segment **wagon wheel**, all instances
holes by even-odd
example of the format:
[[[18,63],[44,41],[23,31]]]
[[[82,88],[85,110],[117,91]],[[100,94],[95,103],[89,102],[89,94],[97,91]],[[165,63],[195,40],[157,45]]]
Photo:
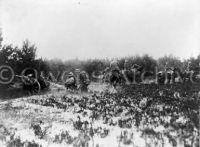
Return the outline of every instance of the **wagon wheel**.
[[[40,92],[41,88],[40,84],[36,79],[32,85],[31,92],[34,94],[36,94]]]

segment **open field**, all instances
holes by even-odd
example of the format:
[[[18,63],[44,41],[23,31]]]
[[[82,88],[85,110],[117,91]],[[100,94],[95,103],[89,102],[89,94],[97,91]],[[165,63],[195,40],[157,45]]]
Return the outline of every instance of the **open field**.
[[[171,147],[175,146],[180,147],[198,147],[199,142],[198,138],[199,132],[199,118],[200,84],[168,85],[129,85],[119,88],[117,92],[109,88],[105,85],[94,83],[90,87],[90,93],[72,93],[66,92],[63,86],[55,85],[51,85],[51,90],[44,94],[13,99],[4,101],[0,103],[0,146],[13,146],[40,147],[53,146],[94,147],[115,147],[119,146],[132,147]]]

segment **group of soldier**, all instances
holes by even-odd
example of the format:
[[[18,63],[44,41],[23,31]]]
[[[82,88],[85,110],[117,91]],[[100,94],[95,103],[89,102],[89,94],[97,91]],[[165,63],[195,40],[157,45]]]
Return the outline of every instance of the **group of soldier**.
[[[80,89],[82,91],[87,91],[87,88],[90,83],[90,80],[88,75],[87,72],[83,71],[79,70],[81,69],[76,69],[74,73],[73,72],[69,72],[69,75],[68,73],[67,78],[65,83],[65,87],[68,89]],[[124,70],[122,71],[120,70],[119,65],[117,60],[113,60],[110,62],[110,66],[104,70],[103,74],[106,75],[107,72],[109,75],[109,83],[113,86],[115,87],[117,83],[121,82],[119,81],[123,76],[121,75],[126,74],[128,74],[129,70],[128,60],[125,60],[124,66]],[[140,69],[141,67],[140,65],[134,64],[131,69],[136,71]]]
[[[136,78],[133,76],[137,76],[137,73],[141,78],[141,74],[144,69],[145,68],[141,66],[136,64],[129,64],[129,61],[127,60],[124,61],[124,67],[122,70],[119,68],[119,64],[117,60],[113,60],[110,62],[110,66],[105,69],[103,73],[103,80],[105,80],[106,76],[108,76],[107,79],[111,86],[116,87],[116,85],[122,81],[127,84],[133,83],[133,78]],[[90,83],[90,80],[88,74],[84,71],[77,69],[76,71],[75,69],[75,74],[72,72],[69,73],[67,77],[67,79],[65,83],[66,88],[73,89],[80,89],[84,91],[87,91],[87,88]],[[173,74],[175,74],[175,68],[173,67],[169,67],[167,63],[166,63],[164,67],[164,70],[159,72],[158,73],[158,81],[160,77],[161,79],[161,81],[160,81],[157,82],[161,82],[162,81],[162,78],[166,80],[166,78],[165,74],[166,72],[171,79],[172,79]],[[183,72],[187,74],[190,73],[190,63],[188,63],[186,70]]]
[[[90,84],[90,80],[88,74],[83,70],[81,71],[80,69],[76,69],[75,71],[75,75],[73,72],[70,72],[67,76],[66,82],[65,83],[65,87],[70,90],[76,90],[87,91],[88,89],[88,85]]]
[[[147,78],[152,79],[154,76],[154,80],[149,80],[152,82],[159,84],[172,84],[176,82],[180,82],[180,83],[188,81],[191,82],[196,82],[193,80],[198,80],[199,82],[200,76],[200,64],[199,62],[199,66],[192,69],[191,62],[188,62],[185,70],[181,70],[181,68],[179,67],[170,66],[167,61],[166,64],[165,62],[164,69],[158,72],[155,67],[155,71],[145,71],[145,67],[141,66],[136,64],[130,65],[128,60],[125,60],[124,65],[124,69],[120,71],[119,67],[116,60],[110,63],[112,64],[110,66],[111,70],[111,76],[110,81],[112,84],[112,77],[116,77],[115,74],[117,73],[123,78],[126,83],[138,83],[137,80],[138,80],[137,77],[139,77],[139,82],[145,82],[149,81],[145,79],[144,74]],[[114,85],[115,87],[115,82]]]
[[[105,73],[104,77],[104,81],[106,80],[106,76],[107,76],[107,80],[112,86],[117,87],[115,86],[119,83],[124,83],[129,84],[133,82],[135,77],[134,78],[133,74],[138,75],[139,72],[140,74],[143,69],[143,67],[137,64],[132,64],[134,65],[129,64],[129,61],[127,60],[124,61],[124,68],[122,70],[119,68],[119,64],[117,60],[112,60],[110,63],[110,67],[106,69],[105,68],[104,75]]]

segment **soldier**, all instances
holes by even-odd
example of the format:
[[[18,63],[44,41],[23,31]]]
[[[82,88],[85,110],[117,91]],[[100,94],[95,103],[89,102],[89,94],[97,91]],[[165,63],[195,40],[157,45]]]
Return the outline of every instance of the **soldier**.
[[[164,84],[167,84],[172,83],[172,68],[168,66],[168,62],[166,62],[164,66],[164,77],[165,79]],[[170,83],[170,81],[171,81],[171,82]]]
[[[109,83],[109,71],[110,71],[109,67],[108,67],[104,69],[103,74],[102,82],[105,83]]]
[[[110,64],[110,69],[111,75],[116,76],[118,77],[120,74],[120,68],[119,68],[117,60],[112,60]]]
[[[121,82],[120,81],[121,73],[120,72],[120,68],[119,68],[117,60],[112,60],[110,64],[110,83],[113,87],[114,85],[114,89],[116,87],[117,83]]]
[[[143,67],[137,64],[133,64],[131,68],[131,69],[135,71],[138,71]]]
[[[81,71],[78,78],[79,82],[79,86],[78,89],[79,87],[81,91],[83,91],[87,92],[88,90],[88,86],[90,83],[89,77],[87,73],[85,71]]]
[[[65,83],[65,87],[68,89],[74,89],[72,90],[76,89],[76,79],[73,73],[71,71],[67,76],[66,82]]]
[[[110,64],[111,73],[113,71],[115,71],[120,72],[120,68],[119,68],[117,60],[112,60]]]
[[[38,81],[40,83],[41,89],[44,89],[49,87],[50,85],[51,84],[47,81],[46,77],[45,77],[43,72],[41,72],[39,76]]]
[[[28,75],[23,77],[24,79],[26,84],[31,85],[33,83],[34,79],[33,74],[28,74]]]
[[[133,73],[133,82],[131,83],[136,83],[141,81],[141,78],[142,66],[141,66],[137,64],[133,64],[131,68],[131,70]]]

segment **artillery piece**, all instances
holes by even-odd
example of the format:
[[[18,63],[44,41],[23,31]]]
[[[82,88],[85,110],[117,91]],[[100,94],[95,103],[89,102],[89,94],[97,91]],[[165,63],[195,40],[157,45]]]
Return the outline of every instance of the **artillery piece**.
[[[49,88],[50,84],[49,82],[42,77],[40,77],[37,79],[33,77],[28,75],[27,76],[21,75],[23,76],[19,75],[16,75],[16,77],[21,79],[20,84],[19,84],[21,88],[22,88],[27,91],[31,92],[32,94],[36,94],[40,92],[40,91],[44,89]]]
[[[36,94],[40,92],[41,88],[40,84],[37,79],[33,78],[34,77],[24,76],[16,75],[16,77],[21,78],[21,80],[20,87],[21,87],[25,90],[30,92],[34,94]]]

